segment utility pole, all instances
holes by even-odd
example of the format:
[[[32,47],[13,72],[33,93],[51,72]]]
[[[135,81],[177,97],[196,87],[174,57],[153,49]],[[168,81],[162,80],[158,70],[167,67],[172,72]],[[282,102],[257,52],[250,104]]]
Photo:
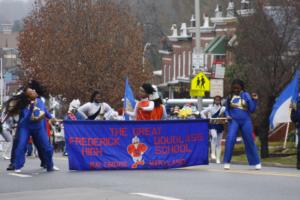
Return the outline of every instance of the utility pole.
[[[4,59],[0,58],[0,81],[1,79],[0,84],[1,84],[0,87],[0,97],[1,109],[3,106],[3,99],[4,87],[3,72],[3,60]]]
[[[201,51],[200,37],[201,39],[200,25],[201,27],[200,18],[200,0],[195,0],[195,10],[196,26],[196,46],[194,50],[194,52],[199,58]],[[198,110],[201,111],[203,107],[203,98],[199,96],[198,97]],[[194,67],[199,67],[200,69],[200,66],[196,66]]]
[[[152,44],[148,42],[148,43],[145,44],[143,52],[142,67],[143,67],[142,70],[144,73],[145,69],[145,54],[147,50]]]

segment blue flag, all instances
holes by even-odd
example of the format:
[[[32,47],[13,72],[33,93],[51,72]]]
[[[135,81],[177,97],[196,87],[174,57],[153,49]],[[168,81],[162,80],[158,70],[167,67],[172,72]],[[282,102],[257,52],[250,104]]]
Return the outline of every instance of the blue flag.
[[[126,80],[125,88],[124,105],[124,111],[127,112],[125,111],[130,111],[132,112],[134,110],[136,103],[133,93],[133,92],[129,84],[128,79],[127,77]],[[125,113],[125,120],[129,120],[129,116]]]
[[[298,99],[298,70],[297,70],[292,81],[288,84],[277,98],[274,105],[273,104],[273,109],[271,114],[269,118],[270,124],[271,129],[275,128],[279,123],[287,123],[291,121],[290,117],[291,109],[290,107],[292,103],[297,103]]]

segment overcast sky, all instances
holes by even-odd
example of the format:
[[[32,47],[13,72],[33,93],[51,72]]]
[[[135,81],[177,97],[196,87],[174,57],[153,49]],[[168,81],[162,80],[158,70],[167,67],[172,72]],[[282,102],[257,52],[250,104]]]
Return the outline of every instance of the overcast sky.
[[[3,1],[4,2],[5,1],[9,2],[14,1],[21,1],[26,2],[31,1],[33,0],[0,0],[0,2]]]
[[[19,20],[25,17],[31,10],[33,6],[33,1],[35,0],[0,0],[0,22],[12,22],[15,20]]]

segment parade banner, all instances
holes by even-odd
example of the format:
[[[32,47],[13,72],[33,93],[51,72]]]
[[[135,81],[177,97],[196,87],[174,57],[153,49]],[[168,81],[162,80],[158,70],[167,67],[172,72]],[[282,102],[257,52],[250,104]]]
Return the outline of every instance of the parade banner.
[[[208,120],[166,120],[164,121],[64,121],[64,125],[67,151],[69,160],[69,170],[92,170],[115,169],[154,169],[175,168],[208,164]]]

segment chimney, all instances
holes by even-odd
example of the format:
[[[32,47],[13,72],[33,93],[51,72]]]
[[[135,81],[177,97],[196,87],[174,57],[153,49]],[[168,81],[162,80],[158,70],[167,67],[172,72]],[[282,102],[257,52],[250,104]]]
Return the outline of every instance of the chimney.
[[[241,10],[246,10],[250,9],[250,1],[248,0],[241,0]]]
[[[203,16],[204,22],[203,27],[206,28],[210,27],[209,20],[210,20],[208,16],[206,14]]]
[[[171,28],[172,33],[172,37],[178,37],[178,33],[177,26],[176,24],[173,24]]]
[[[196,27],[196,23],[195,16],[193,14],[190,20],[191,24],[191,27]]]
[[[187,28],[186,23],[182,23],[181,25],[180,32],[181,30],[181,35],[179,36],[183,37],[187,37],[188,36],[187,33]]]
[[[235,13],[233,12],[235,12],[235,8],[234,3],[233,1],[230,1],[227,8],[227,17],[234,17]]]
[[[218,3],[217,6],[215,10],[215,16],[216,18],[220,18],[223,17],[222,9],[221,5],[220,7]]]

